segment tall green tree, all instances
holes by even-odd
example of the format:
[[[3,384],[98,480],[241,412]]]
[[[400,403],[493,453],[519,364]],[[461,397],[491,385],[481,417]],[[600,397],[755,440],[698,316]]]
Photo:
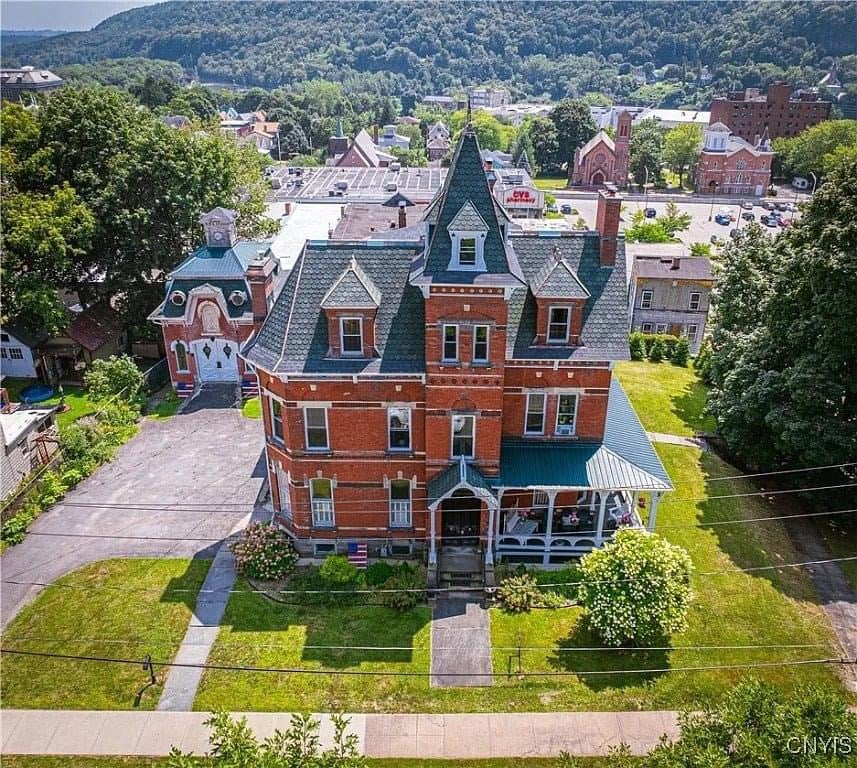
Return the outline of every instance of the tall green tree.
[[[805,130],[795,137],[776,139],[773,144],[783,174],[787,177],[800,176],[808,178],[812,172],[820,179],[830,168],[831,160],[830,156],[840,151],[845,151],[857,148],[857,122],[850,120],[833,120],[820,123]]]
[[[535,164],[543,171],[555,171],[561,165],[558,161],[558,147],[557,132],[553,122],[545,117],[538,117],[531,120],[527,125],[527,131],[532,142],[535,154]]]
[[[549,114],[549,118],[553,123],[556,130],[557,152],[557,160],[561,166],[572,162],[575,150],[583,145],[597,133],[597,127],[591,115],[589,107],[585,102],[577,100],[565,100],[558,103]]]
[[[700,127],[692,124],[684,124],[671,129],[666,135],[664,142],[662,159],[671,169],[679,175],[679,185],[682,185],[685,172],[695,164],[701,148],[702,140],[702,132]]]
[[[661,177],[663,161],[663,153],[666,130],[658,120],[648,119],[639,122],[634,125],[631,133],[629,169],[633,177],[634,182],[641,185],[645,183],[648,169],[648,183],[652,184],[660,181]]]

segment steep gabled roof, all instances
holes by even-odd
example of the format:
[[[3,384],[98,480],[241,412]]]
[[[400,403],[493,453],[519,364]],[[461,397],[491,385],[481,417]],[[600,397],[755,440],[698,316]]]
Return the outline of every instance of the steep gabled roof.
[[[559,247],[555,246],[554,253],[539,272],[530,282],[530,289],[536,298],[586,299],[590,297],[590,293],[580,281],[571,265],[561,255]]]
[[[326,309],[377,308],[381,302],[381,293],[359,264],[353,257],[349,264],[321,301],[321,308]]]
[[[466,231],[488,231],[488,226],[473,204],[469,199],[459,210],[458,212],[452,219],[447,227],[450,232],[463,230]]]
[[[583,146],[580,150],[580,156],[581,160],[587,155],[600,143],[604,143],[611,152],[615,152],[615,144],[610,136],[603,130],[601,130],[587,142]]]

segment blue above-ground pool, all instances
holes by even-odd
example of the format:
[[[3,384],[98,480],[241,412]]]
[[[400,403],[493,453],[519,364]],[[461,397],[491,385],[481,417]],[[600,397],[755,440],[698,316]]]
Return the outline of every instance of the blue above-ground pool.
[[[21,390],[19,395],[22,402],[29,404],[42,402],[52,397],[54,393],[54,389],[50,386],[46,384],[34,384],[26,387]]]

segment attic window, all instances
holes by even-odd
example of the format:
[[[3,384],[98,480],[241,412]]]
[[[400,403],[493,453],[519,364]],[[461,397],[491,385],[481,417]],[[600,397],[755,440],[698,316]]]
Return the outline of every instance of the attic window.
[[[465,237],[460,240],[459,251],[459,264],[462,266],[475,266],[477,257],[476,244],[476,237]]]
[[[247,298],[245,291],[235,290],[230,294],[229,299],[230,303],[237,307],[242,305],[246,302]]]
[[[170,295],[170,299],[171,303],[177,306],[183,306],[186,302],[186,295],[182,291],[173,291]]]

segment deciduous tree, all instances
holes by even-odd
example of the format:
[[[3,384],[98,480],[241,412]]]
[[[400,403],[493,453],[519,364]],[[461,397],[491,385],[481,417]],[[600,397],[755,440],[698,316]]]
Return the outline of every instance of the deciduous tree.
[[[663,162],[679,175],[679,185],[681,186],[685,172],[694,165],[699,154],[702,141],[702,132],[698,125],[684,124],[674,128],[667,133],[664,141],[663,154]]]

